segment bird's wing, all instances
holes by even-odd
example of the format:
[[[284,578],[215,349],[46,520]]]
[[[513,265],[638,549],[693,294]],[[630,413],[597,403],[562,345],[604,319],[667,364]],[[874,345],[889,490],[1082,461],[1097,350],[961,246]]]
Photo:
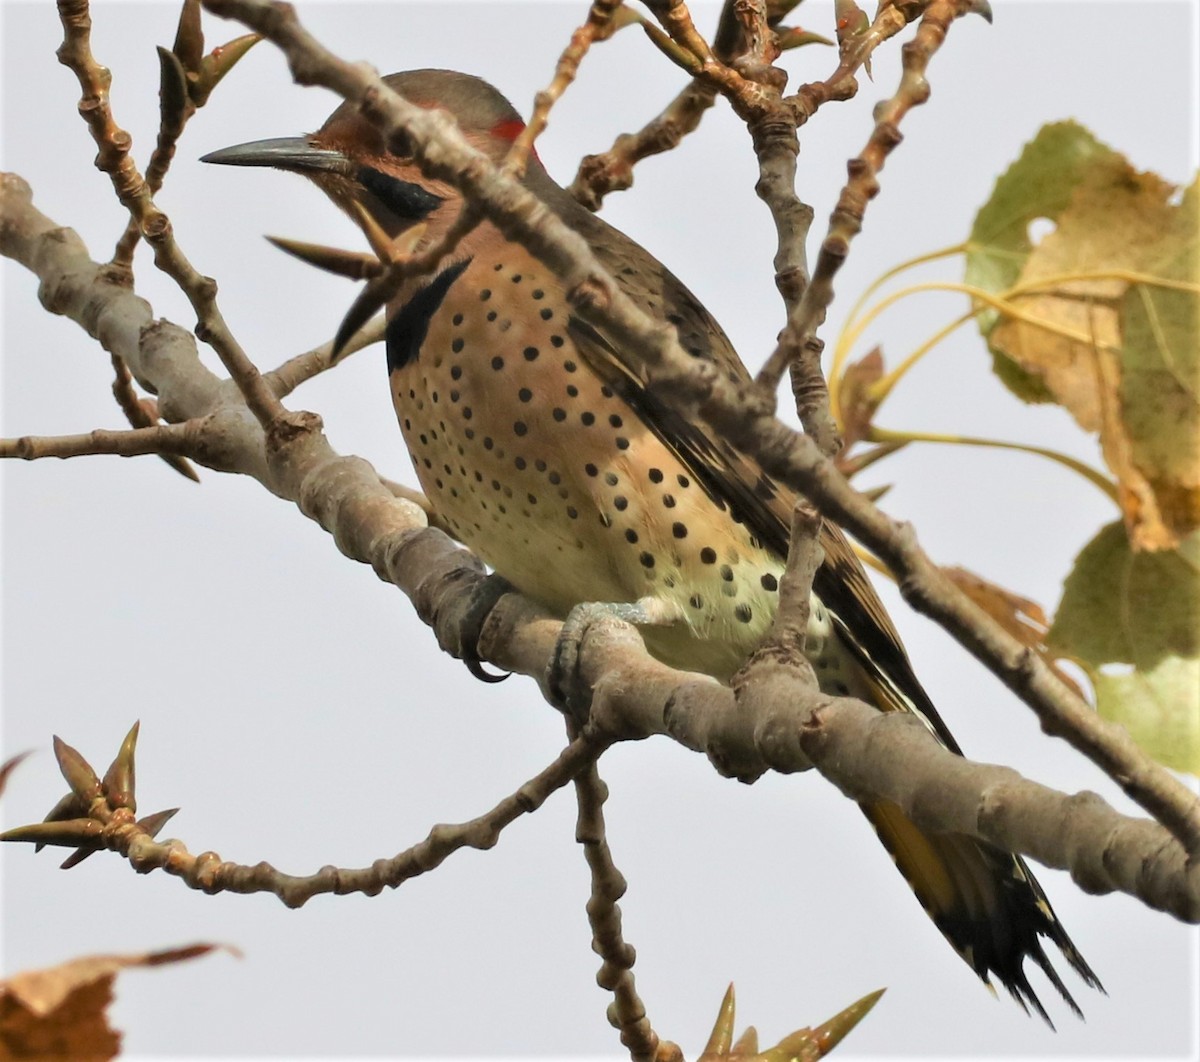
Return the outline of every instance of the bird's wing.
[[[691,472],[710,497],[721,500],[761,543],[780,557],[786,556],[796,494],[767,475],[755,461],[715,435],[705,422],[684,416],[649,385],[648,376],[626,366],[603,331],[575,316],[570,323],[571,336],[590,367],[639,414],[642,420]],[[836,620],[843,638],[870,673],[879,673],[879,706],[886,710],[915,711],[946,746],[961,754],[961,749],[917,680],[895,627],[842,529],[825,520],[820,540],[826,559],[814,577],[814,589]],[[681,345],[690,355],[716,363],[734,383],[751,379],[721,327],[684,285],[630,240],[593,240],[593,248],[625,292],[646,311],[666,319],[677,328]]]

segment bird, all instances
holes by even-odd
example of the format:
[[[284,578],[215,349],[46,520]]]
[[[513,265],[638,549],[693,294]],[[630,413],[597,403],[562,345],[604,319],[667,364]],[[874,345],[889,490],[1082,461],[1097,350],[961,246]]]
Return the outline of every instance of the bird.
[[[586,602],[622,603],[646,622],[641,628],[648,651],[669,665],[728,681],[763,639],[776,610],[796,495],[702,423],[675,410],[619,352],[619,344],[573,311],[561,281],[527,250],[486,219],[466,235],[430,276],[405,280],[388,303],[385,347],[391,399],[419,481],[442,524],[515,588],[561,617]],[[1022,858],[965,835],[926,832],[890,802],[869,799],[860,806],[921,904],[945,938],[990,989],[993,975],[1021,1005],[1054,1026],[1026,976],[1026,958],[1041,968],[1075,1015],[1083,1014],[1046,954],[1041,938],[1051,941],[1088,986],[1104,988],[1069,937]],[[347,101],[314,134],[243,143],[204,155],[206,163],[273,168],[304,175],[361,224],[364,213],[392,239],[415,236],[422,247],[444,234],[464,202],[454,184],[426,176],[412,157],[391,153],[381,132]],[[954,754],[963,753],[916,677],[895,627],[843,532],[826,519],[820,536],[825,558],[814,579],[804,649],[825,694],[859,697],[883,710],[915,713]],[[722,328],[683,283],[643,247],[583,207],[551,177],[534,152],[522,178],[525,187],[584,239],[623,292],[649,316],[675,327],[682,349],[742,384],[750,377]],[[481,78],[451,70],[423,69],[389,75],[385,83],[413,104],[450,113],[467,142],[499,164],[525,124],[502,93]]]

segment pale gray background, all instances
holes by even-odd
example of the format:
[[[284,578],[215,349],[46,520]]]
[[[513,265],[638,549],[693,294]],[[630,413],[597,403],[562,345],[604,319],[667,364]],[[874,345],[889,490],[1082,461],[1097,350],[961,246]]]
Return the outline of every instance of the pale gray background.
[[[268,859],[291,872],[365,863],[418,841],[432,823],[474,816],[551,760],[563,741],[561,721],[525,679],[485,688],[439,651],[402,596],[338,554],[327,535],[249,480],[206,472],[197,488],[153,458],[4,466],[4,751],[41,750],[17,775],[2,808],[8,824],[40,817],[63,789],[46,748],[55,731],[103,765],[134,718],[144,723],[138,786],[144,808],[184,806],[168,832],[234,860]],[[856,810],[815,774],[742,786],[719,778],[702,758],[658,740],[616,749],[604,760],[612,850],[632,885],[623,907],[641,988],[659,1030],[697,1052],[728,980],[737,981],[742,1015],[771,1039],[885,984],[890,991],[844,1052],[846,1056],[1179,1057],[1195,1052],[1196,933],[1123,897],[1085,897],[1059,872],[1040,872],[1058,913],[1111,992],[1105,999],[1064,974],[1089,1016],[1077,1023],[1037,972],[1032,979],[1061,1027],[1056,1037],[1005,998],[994,1002],[932,928]],[[297,913],[266,897],[202,897],[161,873],[140,879],[115,858],[96,857],[68,875],[26,847],[4,851],[3,962],[8,971],[52,963],[82,952],[140,950],[204,939],[237,945],[245,955],[122,977],[115,1012],[133,1053],[157,1055],[620,1054],[606,1021],[584,914],[586,866],[573,841],[573,802],[566,792],[508,831],[493,852],[457,854],[438,872],[376,899],[321,897]],[[870,279],[904,257],[959,241],[995,178],[1044,121],[1075,116],[1142,166],[1184,182],[1195,164],[1195,5],[1186,3],[998,3],[994,27],[975,17],[958,24],[931,68],[931,104],[911,114],[838,290],[831,326]],[[315,129],[335,103],[327,93],[293,88],[273,47],[262,44],[191,125],[161,201],[196,266],[221,280],[221,307],[248,351],[265,368],[330,335],[354,290],[274,252],[261,233],[361,246],[361,237],[311,189],[288,175],[205,168],[195,158],[225,144]],[[933,557],[961,562],[1052,607],[1075,552],[1114,512],[1092,486],[1057,467],[1018,455],[923,448],[887,462],[863,483],[896,482],[886,509],[914,521]],[[721,105],[677,154],[642,164],[634,191],[612,197],[604,213],[676,269],[723,322],[752,368],[766,356],[781,318],[771,279],[772,225],[752,191],[755,168],[744,131]],[[305,22],[338,53],[389,69],[446,64],[489,77],[525,111],[587,5],[579,3],[300,3]],[[79,89],[52,55],[61,35],[52,3],[3,2],[3,163],[32,181],[38,205],[106,257],[124,221],[75,109]],[[74,325],[43,313],[25,271],[5,268],[3,434],[72,432],[122,423],[109,396],[109,359]],[[931,624],[909,613],[885,587],[922,678],[968,752],[1067,790],[1091,787],[1128,806],[1095,768],[1039,732],[1032,715]],[[965,331],[925,361],[884,410],[884,425],[1028,439],[1097,460],[1096,450],[1057,409],[1027,409],[997,388],[977,337]],[[539,147],[543,160],[565,182],[578,158],[654,115],[684,80],[632,29],[593,52]],[[156,129],[157,44],[173,39],[176,4],[96,4],[95,53],[115,71],[113,105],[144,163]],[[384,475],[411,479],[374,349],[299,391],[291,404],[321,412],[336,448],[368,457]],[[866,141],[873,103],[897,84],[898,49],[885,46],[854,102],[827,107],[805,131],[799,179],[823,226],[849,157]],[[920,297],[889,313],[871,333],[895,360],[963,307],[957,298]],[[184,299],[155,273],[143,248],[138,288],[159,314],[191,327]],[[785,59],[795,84],[831,69],[832,55],[811,49]],[[829,32],[831,8],[813,3],[804,24]],[[239,31],[206,19],[213,44]],[[960,278],[957,264],[917,275]],[[696,16],[710,28],[717,7],[702,4]]]

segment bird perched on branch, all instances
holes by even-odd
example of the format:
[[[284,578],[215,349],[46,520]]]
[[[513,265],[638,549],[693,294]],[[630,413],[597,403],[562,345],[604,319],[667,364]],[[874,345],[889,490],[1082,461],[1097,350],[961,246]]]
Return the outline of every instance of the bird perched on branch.
[[[389,302],[386,350],[392,400],[422,487],[445,526],[520,591],[563,616],[582,602],[620,603],[642,627],[648,650],[668,664],[728,680],[768,631],[776,608],[795,496],[699,421],[684,417],[622,362],[610,337],[575,314],[557,277],[528,251],[486,220],[467,234],[433,274],[405,281]],[[1080,1011],[1043,951],[1041,936],[1053,941],[1088,985],[1102,987],[1054,914],[1039,884],[1020,858],[962,835],[925,833],[889,802],[866,802],[861,807],[935,925],[986,984],[993,974],[1017,1000],[1049,1020],[1022,967],[1032,957],[1076,1013]],[[395,239],[409,231],[425,245],[443,235],[463,204],[455,185],[425,176],[415,159],[390,153],[380,132],[350,104],[342,104],[314,135],[238,145],[206,156],[208,162],[281,168],[307,176],[368,229]],[[825,559],[815,578],[805,649],[824,692],[861,698],[885,711],[915,712],[947,748],[962,753],[920,685],[889,617],[842,533],[826,521],[821,539]],[[682,283],[642,247],[581,207],[532,156],[524,185],[585,239],[624,292],[648,314],[676,327],[682,348],[741,382],[749,377],[722,329]],[[469,143],[499,164],[525,126],[499,91],[478,78],[450,71],[420,70],[392,75],[386,83],[413,103],[450,112]]]

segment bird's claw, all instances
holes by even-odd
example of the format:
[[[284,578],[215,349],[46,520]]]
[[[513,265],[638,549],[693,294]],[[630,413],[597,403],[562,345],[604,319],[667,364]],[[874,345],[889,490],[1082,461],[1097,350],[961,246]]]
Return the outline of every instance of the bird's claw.
[[[485,578],[476,588],[460,627],[460,650],[461,658],[472,676],[485,683],[494,684],[509,678],[510,672],[493,673],[486,670],[478,651],[478,647],[484,625],[489,615],[503,596],[514,591],[512,585],[500,576],[493,574]]]

